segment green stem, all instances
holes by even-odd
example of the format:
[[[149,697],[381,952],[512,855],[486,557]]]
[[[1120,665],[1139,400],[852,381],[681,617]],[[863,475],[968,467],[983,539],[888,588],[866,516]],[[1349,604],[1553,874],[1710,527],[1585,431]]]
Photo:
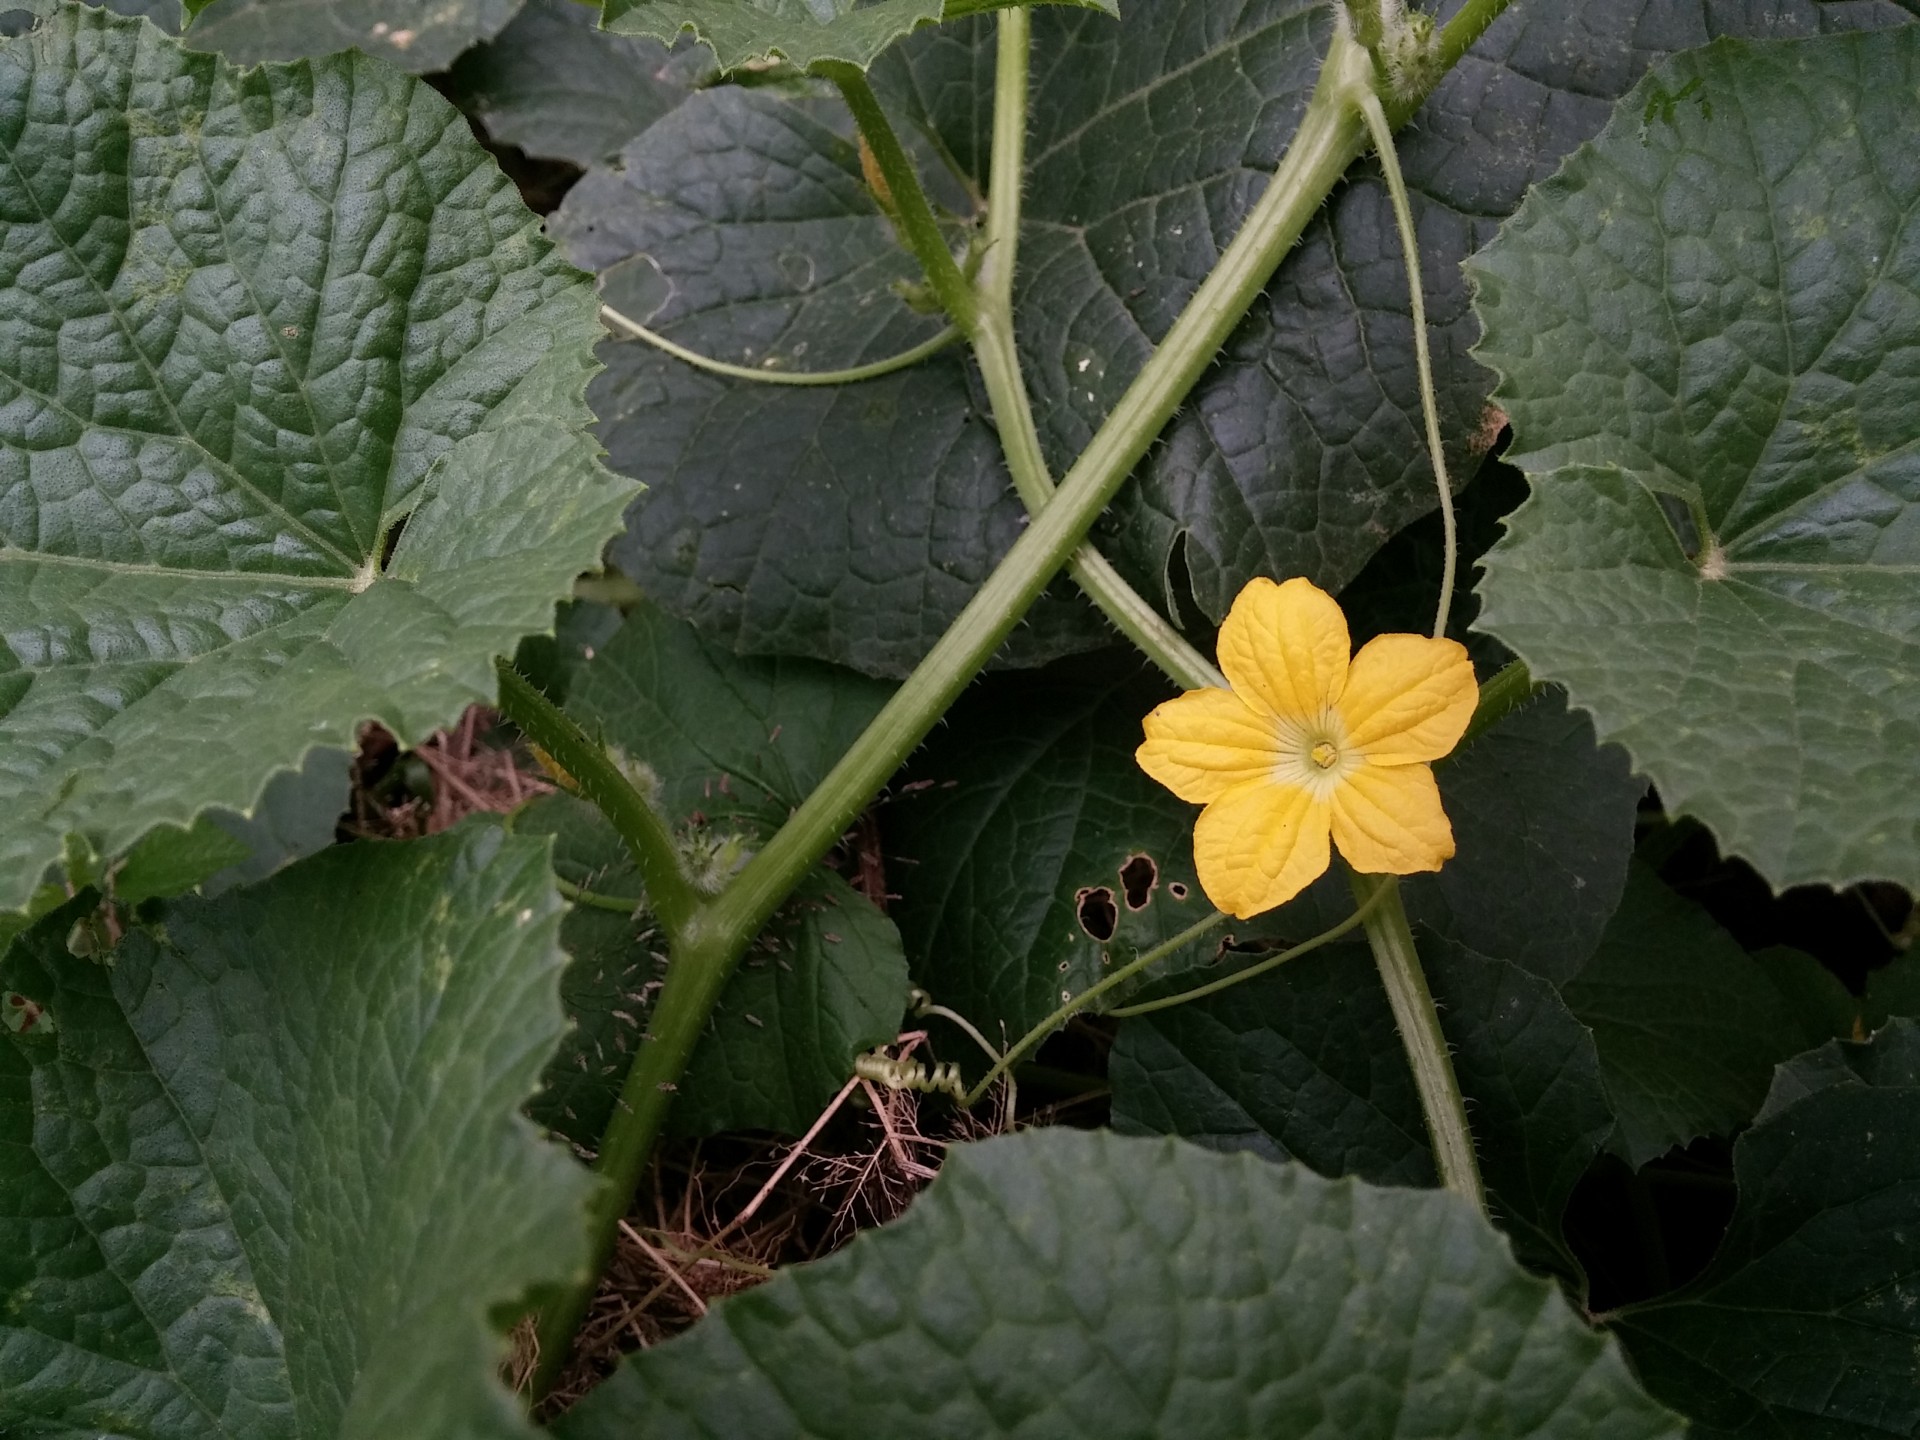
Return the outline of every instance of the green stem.
[[[614,1255],[618,1223],[626,1213],[663,1127],[679,1082],[739,957],[733,947],[698,915],[673,941],[666,976],[593,1165],[602,1182],[590,1203],[588,1221],[592,1253],[585,1283],[575,1285],[540,1312],[536,1328],[538,1359],[532,1383],[535,1398],[546,1395],[570,1356],[572,1339],[591,1304],[597,1281]]]
[[[961,1103],[967,1109],[977,1104],[997,1080],[1075,1014],[1168,956],[1201,938],[1228,918],[1224,913],[1216,911],[1179,934],[1143,954],[1079,994],[1064,1002],[1004,1052],[978,1084],[971,1089]]]
[[[1465,1108],[1435,1004],[1423,971],[1394,876],[1351,873],[1350,880],[1355,897],[1368,912],[1365,920],[1368,939],[1394,1014],[1426,1119],[1441,1184],[1468,1199],[1485,1215],[1486,1203]]]
[[[1285,963],[1340,939],[1362,924],[1382,897],[1377,894],[1337,925],[1309,939],[1217,980],[1172,995],[1109,1010],[1105,1013],[1112,1018],[1125,1018],[1170,1008],[1209,996],[1255,978]]]
[[[645,901],[639,898],[608,895],[576,885],[555,874],[553,880],[556,890],[571,903],[621,914],[631,917],[644,907]]]
[[[1452,69],[1492,23],[1510,4],[1512,0],[1468,0],[1442,30],[1439,51],[1439,73],[1443,74]],[[1427,91],[1393,106],[1396,126],[1424,100]]]
[[[601,319],[610,326],[698,369],[724,377],[777,386],[819,387],[844,385],[882,377],[918,364],[961,338],[959,330],[950,326],[924,342],[882,360],[840,370],[809,372],[771,370],[729,363],[695,352],[644,326],[609,305],[601,305]]]
[[[1367,85],[1367,57],[1337,34],[1300,127],[1274,179],[1225,253],[1063,481],[1056,496],[1026,529],[956,620],[829,775],[712,906],[714,930],[736,937],[741,950],[942,716],[1085,537],[1088,529],[1147,450],[1321,205],[1326,195],[1365,144],[1365,128],[1352,98],[1354,84]]]
[[[1428,339],[1423,283],[1417,236],[1413,222],[1410,200],[1399,163],[1391,126],[1376,94],[1368,92],[1359,101],[1387,183],[1407,272],[1416,367],[1430,460],[1433,469],[1443,527],[1443,565],[1433,631],[1436,640],[1446,635],[1455,585],[1458,545],[1456,515],[1444,451]]]
[[[599,808],[620,833],[641,872],[651,912],[670,936],[677,936],[691,923],[700,899],[684,875],[674,841],[664,822],[609,758],[604,748],[592,740],[503,658],[495,663],[500,682],[499,709],[536,745],[546,752],[574,781],[583,796]]]
[[[1515,709],[1538,694],[1544,687],[1534,682],[1525,663],[1515,660],[1504,667],[1479,688],[1479,697],[1475,712],[1456,749],[1457,753],[1499,722]]]
[[[919,260],[937,299],[956,327],[965,335],[972,336],[978,319],[975,293],[955,261],[928,201],[912,162],[901,145],[863,71],[849,63],[832,61],[819,64],[815,70],[838,86],[890,191],[891,205],[910,248]]]

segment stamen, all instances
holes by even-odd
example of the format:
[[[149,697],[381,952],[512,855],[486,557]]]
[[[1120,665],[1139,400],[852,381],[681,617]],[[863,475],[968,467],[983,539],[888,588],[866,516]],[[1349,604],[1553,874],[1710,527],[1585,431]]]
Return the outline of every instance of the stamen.
[[[1332,769],[1339,761],[1339,751],[1331,742],[1321,741],[1313,746],[1310,752],[1310,757],[1315,765],[1324,770]]]

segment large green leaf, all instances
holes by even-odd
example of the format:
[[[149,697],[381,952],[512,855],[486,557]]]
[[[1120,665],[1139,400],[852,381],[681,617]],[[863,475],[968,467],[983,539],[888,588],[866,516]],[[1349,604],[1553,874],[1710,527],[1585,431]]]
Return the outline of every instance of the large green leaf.
[[[1920,30],[1907,29],[1764,46],[1723,43],[1665,66],[1624,102],[1603,136],[1536,194],[1474,265],[1487,334],[1479,354],[1502,373],[1500,399],[1515,421],[1514,460],[1533,475],[1535,494],[1488,560],[1482,622],[1592,713],[1601,736],[1624,743],[1673,811],[1695,815],[1776,886],[1880,877],[1920,884],[1920,413],[1912,402],[1920,278]]]
[[[128,934],[108,967],[78,961],[65,950],[66,914],[51,919],[0,962],[0,986],[45,1005],[55,1024],[0,1037],[0,1294],[0,1432],[63,1440],[142,1436],[142,1440],[529,1437],[535,1433],[495,1374],[505,1348],[495,1314],[583,1266],[589,1178],[517,1116],[563,1025],[556,997],[558,911],[543,846],[475,827],[427,841],[337,847],[248,890],[169,904],[159,925]]]
[[[953,1149],[937,1182],[899,1222],[720,1306],[689,1335],[637,1355],[560,1424],[566,1440],[810,1437],[829,1440],[884,1434],[982,1440],[992,1437],[1231,1440],[1252,1436],[1433,1437],[1675,1437],[1682,1427],[1635,1386],[1612,1343],[1582,1326],[1548,1284],[1519,1272],[1497,1237],[1456,1197],[1321,1180],[1303,1169],[1158,1142],[1054,1129]]]
[[[682,1078],[669,1122],[676,1134],[703,1135],[740,1128],[801,1134],[848,1077],[857,1056],[896,1038],[906,1006],[910,979],[899,935],[891,921],[836,874],[821,869],[806,879],[729,982]],[[666,942],[643,907],[628,915],[582,903],[570,912],[560,935],[571,960],[561,990],[575,1027],[548,1068],[545,1089],[530,1108],[533,1118],[586,1147],[598,1145],[648,1021],[666,966]],[[562,795],[538,802],[516,816],[516,831],[555,836],[555,869],[562,878],[597,894],[640,898],[641,882],[616,833],[592,807]]]
[[[1760,1440],[1858,1440],[1920,1433],[1920,1027],[1900,1020],[1866,1046],[1832,1044],[1781,1068],[1764,1114],[1733,1150],[1740,1198],[1729,1230],[1708,1271],[1678,1296],[1630,1308],[1615,1324],[1650,1389],[1694,1419],[1692,1435]]]
[[[198,13],[188,33],[194,48],[217,51],[237,61],[291,60],[358,48],[416,74],[442,70],[470,45],[494,35],[512,19],[524,0],[214,0]]]
[[[1344,943],[1307,956],[1226,992],[1124,1021],[1110,1059],[1115,1127],[1133,1133],[1174,1133],[1218,1149],[1249,1149],[1273,1159],[1296,1158],[1331,1178],[1349,1174],[1379,1184],[1437,1185],[1424,1118],[1386,996],[1365,945]],[[1520,968],[1424,935],[1419,947],[1473,1122],[1482,1167],[1498,1222],[1510,1231],[1521,1259],[1578,1274],[1560,1234],[1560,1218],[1583,1170],[1606,1142],[1614,1123],[1592,1038],[1548,984]]]
[[[493,40],[467,51],[452,68],[453,93],[464,110],[478,118],[496,142],[518,146],[530,155],[565,159],[585,168],[612,159],[627,143],[679,103],[713,67],[707,52],[687,46],[672,51],[657,41],[613,35],[597,28],[594,9],[575,0],[531,0]]]
[[[1145,775],[1134,760],[1142,716],[1168,692],[1133,659],[1072,661],[1036,676],[984,681],[912,761],[883,812],[894,909],[918,984],[991,1037],[1018,1038],[1070,996],[1212,912],[1197,883],[1191,852],[1193,811]],[[1162,964],[1157,974],[1212,956],[1216,936]]]
[[[1573,1012],[1592,1029],[1619,1123],[1616,1147],[1635,1166],[1702,1135],[1730,1133],[1752,1117],[1765,1097],[1775,1064],[1828,1037],[1808,1030],[1828,1015],[1810,1015],[1788,997],[1798,992],[1774,978],[1781,968],[1815,967],[1816,962],[1795,952],[1778,953],[1765,965],[1748,955],[1705,911],[1669,891],[1644,866],[1633,867],[1623,899],[1598,950],[1562,991]]]
[[[0,725],[0,907],[18,907],[69,834],[111,857],[158,823],[185,824],[207,806],[250,813],[269,777],[321,746],[348,748],[369,716],[411,741],[494,693],[491,657],[551,623],[553,602],[596,556],[633,487],[603,471],[582,431],[594,302],[452,109],[428,88],[362,56],[243,71],[99,11],[70,7],[0,54]]]

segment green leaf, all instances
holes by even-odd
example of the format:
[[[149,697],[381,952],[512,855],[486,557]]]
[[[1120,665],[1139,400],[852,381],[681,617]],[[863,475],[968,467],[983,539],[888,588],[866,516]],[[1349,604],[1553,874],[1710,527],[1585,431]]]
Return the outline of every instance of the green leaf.
[[[1474,264],[1486,334],[1479,354],[1503,375],[1499,396],[1515,423],[1514,461],[1530,472],[1536,492],[1487,561],[1482,623],[1592,713],[1601,736],[1625,744],[1673,812],[1695,815],[1776,886],[1880,877],[1920,885],[1920,527],[1911,461],[1920,436],[1908,372],[1920,325],[1911,295],[1920,282],[1920,163],[1912,97],[1920,87],[1920,31],[1908,28],[1761,47],[1723,42],[1664,67],[1624,101],[1602,137],[1538,192]]]
[[[1296,1158],[1328,1177],[1351,1175],[1377,1184],[1437,1185],[1424,1118],[1387,1001],[1366,946],[1341,943],[1213,996],[1123,1021],[1109,1064],[1115,1127],[1125,1132],[1176,1134],[1217,1149],[1250,1149],[1271,1159]],[[1509,1231],[1521,1260],[1578,1276],[1578,1266],[1561,1238],[1560,1219],[1576,1183],[1614,1126],[1592,1038],[1548,983],[1515,966],[1423,934],[1419,948],[1468,1105],[1496,1220]]]
[[[150,832],[132,847],[114,875],[114,896],[125,904],[136,905],[145,900],[187,892],[223,870],[247,860],[249,847],[215,822],[210,815],[204,815],[187,828],[169,825]]]
[[[809,876],[729,982],[683,1076],[669,1122],[676,1134],[703,1135],[741,1128],[801,1134],[850,1075],[856,1056],[896,1038],[905,1008],[910,981],[898,933],[891,921],[833,872],[820,870]],[[590,1148],[599,1142],[649,1018],[665,965],[665,942],[644,910],[629,915],[581,904],[570,913],[560,933],[572,961],[563,982],[563,998],[576,1026],[547,1070],[546,1087],[529,1110],[537,1121]],[[594,808],[559,795],[537,802],[516,816],[516,831],[555,836],[555,868],[562,878],[598,895],[639,897],[641,882],[617,835]]]
[[[158,824],[186,825],[209,806],[248,813],[275,772],[298,767],[314,747],[348,748],[367,717],[411,743],[495,692],[491,658],[551,622],[553,603],[597,556],[634,487],[604,472],[583,432],[595,307],[584,280],[561,261],[458,114],[428,88],[362,56],[242,71],[98,11],[69,6],[28,37],[0,46],[0,113],[16,117],[1,166],[0,287],[0,723],[0,907],[19,907],[70,834],[111,858]],[[406,526],[385,569],[378,562],[400,521]]]
[[[736,651],[819,657],[879,675],[904,676],[943,632],[1026,523],[987,418],[974,403],[964,362],[947,354],[908,372],[838,390],[778,388],[703,375],[639,340],[604,344],[607,367],[592,393],[613,464],[650,484],[613,556],[648,593]],[[936,335],[943,325],[900,293],[919,273],[865,182],[842,105],[765,91],[724,88],[695,95],[576,187],[553,220],[553,235],[577,263],[600,272],[603,298],[619,312],[701,355],[771,370],[814,373],[886,360]],[[1104,642],[1109,632],[1077,596],[1042,601],[1008,643],[1009,657],[1029,664]],[[972,203],[949,179],[956,207]]]
[[[1557,984],[1572,976],[1595,950],[1625,888],[1642,781],[1631,775],[1621,749],[1596,745],[1588,719],[1568,710],[1563,695],[1551,691],[1523,706],[1434,768],[1455,838],[1457,853],[1437,874],[1408,876],[1400,883],[1404,903],[1413,921],[1480,951],[1506,959]],[[1292,903],[1257,923],[1262,930],[1302,938],[1336,924],[1354,910],[1350,887],[1334,870]]]
[[[1920,1433],[1920,1028],[1901,1020],[1867,1046],[1833,1044],[1782,1067],[1764,1115],[1733,1149],[1739,1199],[1729,1231],[1706,1274],[1675,1297],[1630,1308],[1615,1324],[1650,1390],[1694,1419],[1694,1436],[1837,1440]]]
[[[1581,1325],[1547,1283],[1520,1272],[1497,1237],[1457,1197],[1323,1181],[1303,1169],[1161,1142],[1053,1129],[952,1149],[940,1177],[899,1223],[861,1235],[845,1251],[724,1302],[690,1334],[637,1355],[560,1423],[564,1440],[764,1436],[1114,1437],[1341,1436],[1676,1437],[1681,1425],[1637,1389],[1612,1343]]]
[[[891,696],[894,686],[815,661],[741,658],[713,645],[684,623],[642,603],[580,669],[571,686],[567,708],[582,725],[651,770],[661,811],[676,822],[698,812],[716,827],[735,827],[759,839],[768,838],[823,779]]]
[[[1018,1038],[1062,1003],[1142,952],[1192,926],[1212,911],[1197,883],[1191,852],[1193,810],[1148,778],[1133,759],[1141,740],[1141,717],[1167,694],[1162,680],[1142,673],[1137,660],[1106,658],[1070,662],[1033,677],[985,682],[962,701],[909,765],[885,810],[889,886],[916,982],[991,1038]],[[1213,955],[1218,939],[1212,936],[1155,969],[1162,976]]]
[[[584,1264],[588,1177],[516,1114],[562,1029],[555,993],[559,912],[543,846],[478,826],[420,842],[337,847],[248,890],[167,905],[160,926],[130,932],[107,967],[78,963],[65,950],[65,912],[16,945],[0,966],[0,985],[47,1007],[55,1027],[0,1033],[0,1292],[0,1432],[51,1437],[422,1437],[530,1437],[536,1433],[496,1376],[505,1347],[495,1315]]]
[[[461,107],[480,121],[496,143],[514,145],[534,156],[563,159],[585,168],[612,159],[627,143],[681,102],[712,70],[711,56],[690,46],[671,51],[657,41],[612,35],[596,27],[594,9],[575,0],[530,0],[497,37],[466,52],[451,68],[452,94]]]
[[[238,63],[299,59],[357,48],[408,71],[422,74],[444,69],[468,46],[497,34],[512,18],[524,0],[273,0],[214,0],[198,13],[188,32],[188,43],[197,49],[217,51]]]
[[[236,884],[254,883],[297,859],[317,852],[334,842],[338,821],[349,806],[351,757],[346,751],[316,750],[309,753],[301,770],[278,773],[269,783],[251,816],[213,810],[204,816],[245,846],[245,858],[209,878],[202,886],[202,893],[213,896]]]
[[[1573,1013],[1592,1029],[1619,1123],[1616,1147],[1635,1167],[1702,1135],[1729,1134],[1753,1116],[1764,1099],[1775,1065],[1823,1037],[1808,1034],[1809,1013],[1793,1005],[1769,973],[1780,957],[1762,966],[1700,908],[1680,898],[1637,863],[1629,876],[1625,896],[1594,956],[1561,990]]]
[[[578,266],[601,273],[602,298],[622,313],[701,355],[768,370],[821,372],[877,361],[910,349],[943,329],[941,317],[910,307],[898,292],[921,277],[916,259],[896,242],[892,225],[866,183],[844,103],[726,85],[693,95],[625,147],[616,164],[594,169],[575,186],[553,218],[549,233]],[[748,387],[761,403],[777,403],[780,392]]]
[[[942,0],[604,0],[603,24],[615,33],[636,34],[670,42],[689,31],[711,48],[724,71],[777,56],[802,70],[832,60],[867,68],[883,50],[918,27],[939,21]]]

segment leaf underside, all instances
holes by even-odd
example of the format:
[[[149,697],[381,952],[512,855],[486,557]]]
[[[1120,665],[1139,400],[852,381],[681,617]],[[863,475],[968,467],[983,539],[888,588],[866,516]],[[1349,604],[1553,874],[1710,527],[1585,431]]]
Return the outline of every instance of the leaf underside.
[[[1604,135],[1535,195],[1473,266],[1487,336],[1478,353],[1502,375],[1499,398],[1515,424],[1512,460],[1531,473],[1536,491],[1486,562],[1482,623],[1592,713],[1600,736],[1626,745],[1671,812],[1695,815],[1775,886],[1879,878],[1920,885],[1920,409],[1912,401],[1920,364],[1920,31],[1909,28],[1764,46],[1724,42],[1665,66],[1623,103]],[[1711,531],[1697,536],[1690,506]]]
[[[0,1294],[0,1432],[70,1440],[138,1436],[145,1440],[527,1439],[536,1433],[496,1375],[506,1344],[490,1313],[584,1264],[588,1176],[518,1116],[563,1025],[556,994],[559,910],[543,845],[474,826],[429,840],[339,847],[220,900],[168,903],[157,927],[129,933],[107,967],[74,959],[63,944],[71,914],[56,915],[0,962],[0,986],[46,1006],[55,1028],[0,1036]]]
[[[319,747],[352,748],[359,721],[375,717],[409,742],[493,695],[492,656],[551,623],[553,603],[598,554],[634,487],[604,472],[583,429],[595,306],[584,280],[561,260],[458,113],[425,86],[360,55],[247,70],[183,49],[151,27],[71,5],[0,52],[0,737],[0,907],[18,907],[71,833],[108,858],[158,824],[184,825],[209,806],[250,813],[269,777]]]

